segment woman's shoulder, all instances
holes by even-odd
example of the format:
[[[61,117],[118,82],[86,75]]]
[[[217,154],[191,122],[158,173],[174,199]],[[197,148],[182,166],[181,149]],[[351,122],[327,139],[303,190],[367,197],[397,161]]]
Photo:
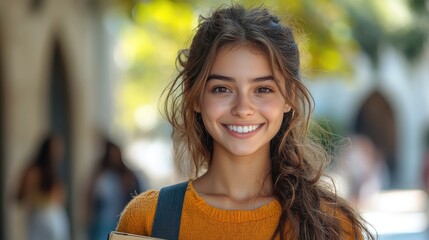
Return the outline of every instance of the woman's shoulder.
[[[159,195],[159,191],[157,190],[148,190],[144,192],[137,195],[128,203],[127,208],[131,208],[135,207],[138,208],[145,207],[145,208],[149,207],[153,205],[156,207],[157,201]]]
[[[134,197],[126,206],[121,214],[117,227],[117,231],[130,233],[142,235],[150,235],[152,230],[153,220],[155,214],[157,202],[158,201],[159,191],[153,190],[148,190]]]

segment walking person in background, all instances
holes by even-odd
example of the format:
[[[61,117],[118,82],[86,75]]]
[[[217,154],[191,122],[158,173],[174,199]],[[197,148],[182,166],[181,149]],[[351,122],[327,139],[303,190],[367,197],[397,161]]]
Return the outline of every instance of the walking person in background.
[[[132,171],[127,168],[123,161],[120,147],[107,139],[104,143],[104,149],[102,157],[99,162],[90,184],[88,208],[89,239],[94,240],[105,240],[110,231],[114,230],[119,219],[120,214],[122,210],[135,194],[140,193],[140,187],[138,179]]]
[[[303,239],[332,240],[373,238],[364,221],[347,202],[341,199],[320,181],[323,168],[329,159],[322,146],[312,141],[307,134],[313,104],[311,95],[301,81],[299,53],[291,28],[280,22],[279,18],[263,7],[248,9],[238,5],[220,7],[207,17],[201,17],[190,47],[179,52],[177,60],[181,67],[179,74],[166,90],[166,116],[173,128],[174,159],[179,166],[195,166],[188,181],[177,186],[185,186],[178,238],[183,239]],[[157,205],[164,190],[160,191],[147,191],[134,198],[123,211],[116,231],[159,237],[164,237],[156,230],[163,222],[157,222]],[[163,226],[167,232],[170,226]]]
[[[27,239],[32,240],[66,240],[70,238],[69,225],[69,220],[65,210],[66,189],[59,173],[59,165],[63,159],[64,149],[63,140],[61,136],[52,134],[47,136],[43,141],[40,146],[37,154],[33,160],[23,173],[18,190],[17,199],[28,211],[27,224]]]

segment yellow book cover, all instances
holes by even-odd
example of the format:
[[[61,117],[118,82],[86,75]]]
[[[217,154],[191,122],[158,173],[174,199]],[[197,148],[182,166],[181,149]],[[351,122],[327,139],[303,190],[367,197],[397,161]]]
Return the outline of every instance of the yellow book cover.
[[[161,240],[160,238],[156,238],[147,236],[138,235],[126,233],[114,231],[112,231],[109,235],[109,240],[141,240],[146,239],[157,240],[155,239]]]

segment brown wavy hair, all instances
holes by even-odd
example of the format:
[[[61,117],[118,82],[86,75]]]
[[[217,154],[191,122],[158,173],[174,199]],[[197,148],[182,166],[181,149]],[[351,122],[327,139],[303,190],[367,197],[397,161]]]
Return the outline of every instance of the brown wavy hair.
[[[247,9],[239,5],[220,7],[207,17],[201,17],[190,47],[179,51],[177,62],[179,73],[163,92],[165,99],[164,111],[166,119],[172,124],[174,157],[176,164],[181,172],[191,169],[195,177],[199,176],[200,171],[209,167],[213,150],[211,137],[205,128],[200,114],[193,110],[200,99],[213,62],[220,49],[226,46],[246,45],[261,51],[267,55],[276,80],[282,88],[282,93],[292,110],[285,114],[279,131],[270,143],[270,150],[272,166],[271,174],[274,184],[274,196],[281,203],[282,211],[276,231],[272,234],[272,239],[279,237],[283,240],[288,233],[296,239],[341,239],[346,233],[338,217],[338,211],[347,218],[352,226],[355,239],[360,239],[362,235],[370,239],[374,239],[365,222],[355,211],[320,180],[323,173],[323,169],[330,158],[322,146],[311,140],[307,131],[314,103],[311,95],[301,80],[299,52],[291,27],[281,23],[280,19],[263,6]]]

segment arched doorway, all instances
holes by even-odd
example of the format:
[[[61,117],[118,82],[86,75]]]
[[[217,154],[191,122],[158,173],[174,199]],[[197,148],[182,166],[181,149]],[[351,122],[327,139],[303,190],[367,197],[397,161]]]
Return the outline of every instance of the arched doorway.
[[[382,155],[382,157],[386,162],[389,172],[390,187],[395,186],[395,182],[397,174],[397,136],[396,121],[391,107],[382,94],[376,91],[368,96],[362,105],[357,116],[354,128],[356,133],[366,135],[371,139]]]
[[[72,177],[72,165],[71,161],[72,157],[71,137],[70,112],[70,104],[71,104],[69,91],[69,75],[63,49],[62,48],[60,43],[57,39],[53,45],[51,60],[51,64],[49,84],[49,121],[50,130],[62,136],[64,140],[64,158],[61,167],[61,174],[66,183],[67,189],[67,211],[70,220],[73,213],[71,210]],[[71,225],[71,233],[74,232]]]

